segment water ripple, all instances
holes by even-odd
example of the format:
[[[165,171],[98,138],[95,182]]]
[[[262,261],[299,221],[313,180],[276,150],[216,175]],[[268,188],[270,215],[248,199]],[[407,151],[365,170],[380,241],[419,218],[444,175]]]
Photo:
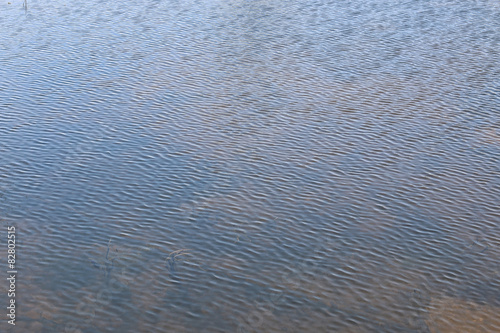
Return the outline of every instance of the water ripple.
[[[500,102],[499,6],[493,1],[295,1],[285,4],[275,1],[142,1],[126,4],[113,0],[66,3],[30,0],[24,9],[21,1],[0,4],[0,21],[7,29],[0,38],[0,209],[3,224],[15,225],[19,232],[19,318],[15,328],[23,332],[352,332],[499,332],[500,216],[499,210]]]

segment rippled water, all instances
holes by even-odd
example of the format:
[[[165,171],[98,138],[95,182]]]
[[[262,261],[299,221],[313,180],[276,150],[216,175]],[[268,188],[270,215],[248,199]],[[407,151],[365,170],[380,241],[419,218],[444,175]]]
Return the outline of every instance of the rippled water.
[[[436,0],[268,1],[208,0],[76,1],[14,0],[0,3],[0,125],[2,248],[6,247],[6,224],[18,229],[17,332],[450,332],[500,332],[500,2],[496,0]],[[7,284],[1,284],[0,304],[7,305]]]

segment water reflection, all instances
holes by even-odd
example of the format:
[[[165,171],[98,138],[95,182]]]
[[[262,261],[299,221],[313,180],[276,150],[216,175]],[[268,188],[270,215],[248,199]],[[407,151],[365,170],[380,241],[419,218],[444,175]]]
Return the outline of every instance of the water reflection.
[[[498,55],[497,48],[498,8],[489,1],[384,2],[266,1],[144,1],[137,3],[78,1],[71,4],[38,0],[23,17],[10,8],[0,13],[0,21],[13,28],[0,37],[3,50],[0,77],[2,195],[0,205],[4,225],[13,224],[20,230],[19,320],[16,329],[28,332],[419,332],[498,331],[500,258],[498,196],[499,118]],[[6,302],[6,293],[0,293],[0,303]]]

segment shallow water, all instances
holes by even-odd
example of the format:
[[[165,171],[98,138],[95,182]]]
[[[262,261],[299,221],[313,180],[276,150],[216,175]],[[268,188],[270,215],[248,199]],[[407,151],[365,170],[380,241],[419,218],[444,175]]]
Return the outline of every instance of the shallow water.
[[[92,0],[76,2],[29,0],[26,9],[20,0],[0,3],[0,127],[2,243],[5,247],[6,225],[17,226],[17,332],[492,332],[500,330],[500,5],[497,0],[366,1],[239,1],[235,0],[165,1],[147,0],[131,3]],[[6,290],[0,294],[1,305],[8,302]]]

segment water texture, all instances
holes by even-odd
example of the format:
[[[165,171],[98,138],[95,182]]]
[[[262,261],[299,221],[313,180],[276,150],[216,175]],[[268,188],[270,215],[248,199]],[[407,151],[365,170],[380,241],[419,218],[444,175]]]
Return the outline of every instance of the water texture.
[[[285,1],[191,0],[87,1],[5,0],[0,5],[0,177],[1,245],[6,249],[6,225],[17,226],[17,332],[83,333],[98,332],[423,332],[500,332],[500,1],[496,0],[357,0],[343,1],[297,0]],[[7,304],[7,284],[1,284],[0,304]],[[11,329],[3,321],[1,331]]]

